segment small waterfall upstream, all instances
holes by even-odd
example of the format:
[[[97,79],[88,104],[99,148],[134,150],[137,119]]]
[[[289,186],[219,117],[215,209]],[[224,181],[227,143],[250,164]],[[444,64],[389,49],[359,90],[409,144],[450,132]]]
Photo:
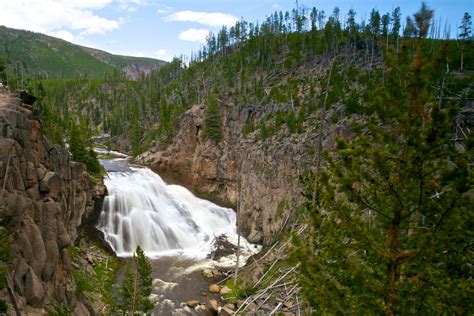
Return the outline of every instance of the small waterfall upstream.
[[[230,242],[235,244],[237,239],[236,224],[236,216],[233,210],[218,206],[208,201],[196,197],[189,191],[183,187],[176,185],[168,185],[156,174],[149,169],[128,166],[126,159],[115,159],[102,161],[108,172],[105,182],[109,193],[105,200],[99,224],[99,228],[118,256],[131,256],[139,244],[147,255],[152,257],[179,254],[197,258],[204,258],[211,252],[214,238],[220,235],[225,234]],[[245,248],[250,246],[244,242]]]

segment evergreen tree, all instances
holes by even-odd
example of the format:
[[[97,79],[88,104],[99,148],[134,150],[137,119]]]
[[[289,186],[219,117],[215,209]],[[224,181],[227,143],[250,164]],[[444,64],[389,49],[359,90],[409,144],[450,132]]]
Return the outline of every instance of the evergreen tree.
[[[470,40],[471,36],[471,30],[472,24],[471,15],[467,12],[465,12],[460,26],[459,28],[460,30],[459,39],[461,42],[461,63],[460,70],[464,72],[464,53],[465,45],[466,41]]]
[[[127,263],[122,283],[119,289],[115,309],[126,315],[139,315],[143,313],[148,314],[153,309],[153,305],[149,298],[152,291],[152,280],[151,276],[152,270],[151,265],[149,261],[140,246],[137,246],[134,256]]]
[[[221,141],[223,137],[222,124],[220,109],[217,100],[214,96],[208,96],[208,105],[204,121],[204,137],[213,141],[217,143]]]
[[[79,127],[75,121],[71,119],[70,126],[68,135],[69,137],[68,141],[69,145],[69,150],[72,156],[72,160],[79,162],[86,163],[88,158],[86,147]]]
[[[310,217],[310,231],[305,240],[295,238],[296,248],[294,256],[300,263],[299,278],[303,293],[317,314],[393,315],[398,314],[438,315],[443,314],[470,314],[474,311],[471,262],[474,257],[472,228],[474,224],[472,208],[473,172],[469,165],[473,160],[472,149],[460,150],[451,138],[458,107],[454,102],[438,101],[436,87],[444,66],[440,61],[447,60],[444,54],[426,60],[423,37],[427,34],[426,26],[431,18],[430,10],[425,5],[415,17],[414,32],[420,38],[414,41],[414,53],[405,47],[399,54],[388,53],[385,80],[369,93],[365,105],[368,118],[352,124],[352,139],[338,138],[336,152],[326,154],[327,166],[314,187],[311,175],[302,179],[308,185],[304,193],[308,202],[304,205]]]
[[[4,84],[5,86],[6,82],[6,68],[5,61],[1,56],[0,58],[0,83]]]
[[[139,119],[139,111],[138,106],[133,106],[131,113],[129,132],[129,137],[132,149],[132,153],[134,156],[138,155],[141,151],[142,130],[140,126]]]

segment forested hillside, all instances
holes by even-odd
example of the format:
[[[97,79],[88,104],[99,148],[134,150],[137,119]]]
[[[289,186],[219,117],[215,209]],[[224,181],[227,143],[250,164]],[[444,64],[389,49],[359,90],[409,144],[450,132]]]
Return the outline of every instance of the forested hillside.
[[[6,61],[10,85],[24,89],[28,86],[27,81],[45,78],[103,78],[106,74],[110,75],[117,71],[124,74],[133,79],[138,78],[141,72],[148,73],[161,67],[166,62],[149,58],[133,57],[114,55],[98,50],[72,44],[63,40],[42,34],[33,32],[13,29],[0,26],[0,57]]]
[[[233,107],[263,106],[271,104],[287,104],[286,108],[267,115],[249,120],[243,132],[244,136],[258,128],[261,137],[268,137],[287,122],[290,132],[301,132],[302,121],[320,107],[326,85],[328,64],[334,64],[332,87],[326,100],[327,106],[335,109],[333,121],[354,113],[363,113],[364,90],[384,79],[383,69],[387,50],[398,52],[403,49],[410,49],[403,40],[418,37],[412,20],[401,30],[400,11],[397,7],[393,12],[382,14],[375,10],[371,14],[369,20],[361,24],[356,23],[356,12],[352,11],[343,16],[337,8],[330,15],[315,8],[310,12],[276,12],[260,25],[243,21],[228,29],[224,27],[217,35],[209,34],[207,46],[193,55],[188,66],[180,59],[176,59],[156,72],[135,82],[126,80],[117,74],[110,76],[104,80],[48,80],[40,83],[53,99],[43,102],[62,111],[62,116],[68,117],[68,110],[73,109],[88,119],[90,126],[100,132],[106,132],[115,135],[126,134],[131,143],[134,155],[139,153],[150,146],[152,140],[169,141],[182,113],[193,104],[206,103],[209,97],[217,99],[221,112]],[[433,26],[422,40],[429,47],[427,58],[433,58],[441,49],[445,54],[445,66],[449,67],[444,84],[447,93],[460,94],[465,87],[465,83],[472,82],[474,63],[472,52],[473,41],[443,39],[442,31]],[[461,57],[466,71],[460,77]],[[68,102],[69,108],[62,106]]]

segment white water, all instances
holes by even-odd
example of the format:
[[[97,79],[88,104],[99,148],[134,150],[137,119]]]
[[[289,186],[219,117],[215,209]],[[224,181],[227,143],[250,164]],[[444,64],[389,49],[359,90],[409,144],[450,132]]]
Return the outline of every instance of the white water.
[[[197,258],[204,258],[210,253],[215,236],[223,234],[227,235],[229,241],[235,244],[237,239],[236,226],[236,216],[232,209],[224,208],[202,199],[197,198],[189,191],[183,187],[175,185],[168,185],[156,174],[149,169],[143,168],[127,167],[125,159],[113,159],[104,164],[109,170],[113,170],[105,180],[109,194],[105,199],[99,227],[118,256],[131,256],[138,245],[143,248],[147,256],[154,257],[179,254]],[[242,237],[243,253],[252,254],[260,249],[248,244]]]

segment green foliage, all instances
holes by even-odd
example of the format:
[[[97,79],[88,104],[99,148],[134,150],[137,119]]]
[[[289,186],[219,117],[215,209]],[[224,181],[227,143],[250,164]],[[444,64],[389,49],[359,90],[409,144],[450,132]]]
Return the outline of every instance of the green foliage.
[[[88,131],[87,123],[82,123],[80,127],[74,120],[71,120],[68,135],[69,150],[72,156],[72,160],[79,162],[84,163],[89,173],[93,175],[100,175],[103,170],[98,160],[97,155],[93,149],[92,146],[90,135]]]
[[[6,68],[5,61],[1,56],[0,59],[0,83],[5,84],[6,84]]]
[[[11,245],[10,235],[9,231],[5,228],[0,226],[0,289],[6,288],[7,286],[7,263],[10,259],[11,254],[10,251],[10,243]]]
[[[0,313],[6,313],[8,312],[8,308],[6,303],[5,301],[0,299]]]
[[[129,138],[131,143],[132,151],[133,156],[134,156],[138,155],[141,151],[142,129],[141,131],[139,120],[139,115],[138,108],[139,107],[135,106],[132,108],[131,115],[129,133]]]
[[[100,297],[101,301],[111,308],[113,302],[112,295],[116,272],[119,268],[120,262],[116,257],[110,256],[104,251],[90,244],[87,249],[82,249],[78,247],[68,247],[67,249],[71,259],[79,268],[73,270],[72,273],[75,281],[77,294],[95,298]],[[93,270],[87,268],[78,264],[81,262],[81,256],[84,256],[86,252],[92,252],[90,253],[100,252],[101,258],[107,258],[104,260],[98,260],[94,262]],[[67,309],[67,306],[56,306],[61,309]]]
[[[242,132],[245,137],[249,134],[253,132],[256,128],[253,122],[252,121],[248,121],[244,126]]]
[[[304,240],[296,238],[293,258],[300,262],[299,281],[306,299],[317,314],[422,314],[430,315],[449,314],[469,314],[474,312],[472,279],[473,273],[469,266],[474,257],[472,228],[474,224],[473,201],[468,192],[473,190],[472,149],[459,150],[452,139],[454,121],[459,109],[456,103],[447,101],[439,102],[437,89],[445,67],[446,51],[438,51],[438,55],[427,59],[430,49],[421,38],[406,42],[399,54],[387,52],[387,69],[384,80],[368,92],[364,106],[369,114],[363,121],[354,122],[351,127],[353,139],[338,138],[335,152],[325,154],[326,166],[318,180],[313,173],[302,178],[306,187],[304,194],[307,201],[305,205],[311,229]],[[415,33],[423,38],[431,16],[424,6],[419,15],[415,15]]]
[[[91,282],[90,276],[85,274],[78,271],[74,271],[72,272],[76,287],[76,292],[79,296],[83,295],[88,292],[94,292],[95,288],[93,282]]]
[[[141,248],[138,246],[132,259],[127,262],[123,280],[118,292],[118,297],[116,298],[115,309],[124,313],[132,315],[143,313],[147,314],[154,308],[149,298],[152,290],[152,280],[151,275],[152,269],[150,263]]]
[[[290,133],[295,133],[297,129],[297,124],[295,114],[293,106],[288,113],[286,119],[286,123],[288,127]]]
[[[1,226],[0,227],[0,261],[7,262],[10,260],[10,255],[11,257],[10,250],[10,244],[11,244],[9,231],[5,228]]]
[[[8,268],[6,264],[4,263],[0,263],[0,289],[4,289],[7,288],[7,278]]]
[[[73,314],[74,308],[71,306],[67,305],[53,304],[47,311],[48,316],[68,316]]]
[[[237,303],[238,299],[239,300],[245,299],[252,295],[256,293],[258,289],[253,287],[250,287],[245,284],[238,282],[234,285],[234,279],[230,279],[226,281],[225,285],[232,291],[225,296],[226,300],[226,302],[232,302]]]
[[[221,30],[218,35],[210,35],[205,49],[193,54],[189,63],[177,58],[149,75],[140,77],[137,81],[126,80],[118,71],[108,72],[101,80],[80,78],[71,80],[41,80],[46,94],[41,103],[41,115],[50,117],[45,122],[46,135],[56,143],[61,143],[72,112],[80,118],[87,117],[89,121],[89,128],[99,133],[109,133],[113,136],[122,135],[129,138],[132,154],[140,153],[156,142],[167,144],[173,140],[181,115],[192,105],[206,103],[209,94],[223,104],[236,107],[249,105],[286,104],[293,101],[296,127],[289,118],[291,132],[302,132],[303,122],[307,115],[318,109],[324,96],[325,78],[312,70],[323,60],[335,58],[336,64],[326,105],[328,110],[333,104],[344,105],[347,101],[349,109],[344,109],[344,114],[365,114],[367,109],[360,103],[363,98],[357,91],[362,86],[376,85],[385,75],[372,69],[381,67],[380,61],[385,58],[381,47],[387,45],[401,50],[400,26],[400,9],[396,7],[391,14],[371,11],[370,20],[357,23],[356,12],[351,12],[352,19],[342,27],[340,13],[337,9],[328,18],[323,11],[302,9],[298,12],[288,12],[288,19],[284,19],[285,12],[272,15],[260,24],[239,21],[233,28]],[[474,64],[474,44],[471,40],[451,41],[429,39],[434,52],[447,44],[449,69],[458,67],[462,59],[466,69],[471,69]],[[270,135],[279,130],[289,113],[276,113],[265,123]],[[213,133],[203,135],[219,142],[223,136],[221,119],[214,112]],[[16,61],[11,61],[10,71],[22,72],[22,66],[14,67]],[[309,23],[303,22],[310,13],[314,15]],[[94,52],[105,59],[110,59],[106,53]],[[244,135],[251,130],[249,124],[242,131]],[[14,44],[10,43],[9,50],[15,51]],[[301,104],[305,106],[304,112],[299,112]],[[260,122],[254,120],[251,124],[259,126]],[[464,48],[459,55],[459,44]],[[274,127],[268,124],[274,118]],[[33,68],[26,62],[28,70]]]
[[[223,136],[222,125],[222,121],[220,109],[217,100],[214,96],[208,96],[208,105],[204,121],[204,136],[218,144],[222,140]]]

